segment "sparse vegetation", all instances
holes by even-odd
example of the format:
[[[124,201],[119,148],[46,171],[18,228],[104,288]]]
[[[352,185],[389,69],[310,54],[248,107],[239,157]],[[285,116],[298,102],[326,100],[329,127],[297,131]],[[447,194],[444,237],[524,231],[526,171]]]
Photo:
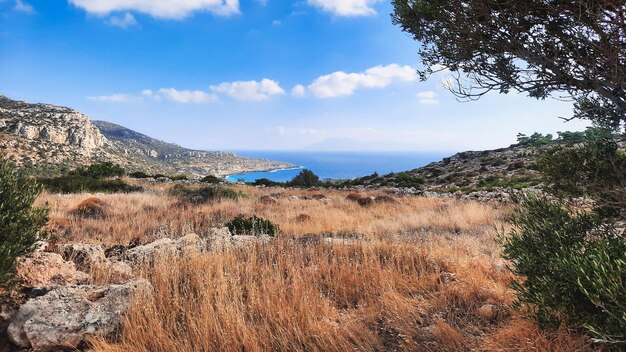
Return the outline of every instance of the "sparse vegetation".
[[[279,226],[266,219],[254,215],[250,217],[246,217],[240,214],[225,224],[233,235],[251,235],[255,236],[266,235],[273,237],[279,233]]]
[[[236,191],[230,188],[216,185],[197,187],[189,187],[180,185],[176,185],[170,190],[170,194],[183,198],[186,202],[199,204],[214,201],[219,201],[227,199],[236,200],[244,196],[244,193]]]

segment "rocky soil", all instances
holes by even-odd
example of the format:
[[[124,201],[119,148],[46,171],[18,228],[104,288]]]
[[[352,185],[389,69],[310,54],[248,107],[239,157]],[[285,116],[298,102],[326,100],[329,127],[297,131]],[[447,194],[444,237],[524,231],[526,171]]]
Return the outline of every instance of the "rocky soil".
[[[224,152],[210,152],[187,149],[174,144],[163,142],[117,125],[101,121],[94,123],[87,116],[69,108],[45,104],[35,104],[12,100],[0,94],[0,154],[11,159],[19,165],[26,167],[39,174],[47,175],[66,169],[73,169],[77,166],[96,162],[109,161],[119,164],[130,171],[141,171],[154,174],[186,174],[190,176],[202,176],[211,175],[222,177],[229,174],[253,171],[263,171],[294,166],[288,163],[247,158]]]
[[[14,303],[0,303],[0,326],[1,330],[0,350],[64,351],[84,347],[89,336],[112,336],[118,329],[136,294],[151,295],[151,285],[136,273],[141,266],[165,257],[184,256],[211,251],[227,251],[236,246],[271,241],[271,237],[231,235],[227,228],[215,228],[200,236],[192,233],[177,239],[163,238],[144,245],[104,248],[100,245],[88,244],[76,244],[56,245],[43,242],[36,251],[17,260],[17,277],[20,283],[20,288],[25,294],[22,300],[13,300]],[[100,281],[107,281],[106,285],[95,285]]]

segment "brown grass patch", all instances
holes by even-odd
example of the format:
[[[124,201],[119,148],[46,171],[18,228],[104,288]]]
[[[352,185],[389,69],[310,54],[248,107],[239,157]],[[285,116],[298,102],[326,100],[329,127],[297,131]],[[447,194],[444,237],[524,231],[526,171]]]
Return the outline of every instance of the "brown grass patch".
[[[82,201],[68,213],[77,218],[90,219],[104,219],[107,215],[106,210],[108,203],[99,198],[95,197],[90,197]]]

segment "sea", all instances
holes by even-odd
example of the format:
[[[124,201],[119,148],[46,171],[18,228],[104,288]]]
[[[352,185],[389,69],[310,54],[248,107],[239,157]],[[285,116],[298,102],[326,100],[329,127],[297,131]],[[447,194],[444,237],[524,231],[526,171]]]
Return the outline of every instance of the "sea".
[[[370,175],[376,172],[381,175],[393,172],[407,171],[426,165],[431,162],[438,161],[444,157],[452,155],[454,152],[332,152],[326,151],[322,152],[306,151],[233,151],[239,155],[254,158],[287,162],[297,166],[291,169],[276,170],[264,172],[254,172],[229,175],[225,180],[233,182],[239,181],[252,182],[258,179],[265,178],[279,182],[289,181],[303,169],[310,169],[322,179],[350,179]]]

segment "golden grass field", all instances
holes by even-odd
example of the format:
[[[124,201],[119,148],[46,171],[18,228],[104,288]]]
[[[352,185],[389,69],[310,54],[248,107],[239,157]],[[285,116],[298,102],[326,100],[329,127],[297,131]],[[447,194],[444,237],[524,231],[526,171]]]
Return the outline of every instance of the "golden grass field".
[[[140,275],[152,282],[155,294],[138,297],[116,340],[92,340],[94,351],[465,351],[591,351],[588,339],[564,328],[545,333],[509,307],[515,297],[509,286],[514,277],[507,271],[494,240],[498,228],[507,228],[508,206],[442,199],[394,196],[390,199],[364,207],[346,198],[349,193],[340,191],[237,187],[248,196],[238,200],[226,200],[199,205],[181,204],[180,199],[168,195],[166,186],[152,186],[143,193],[103,195],[83,194],[63,195],[43,194],[39,202],[49,202],[52,220],[49,227],[56,235],[55,241],[101,243],[106,246],[135,242],[146,243],[161,237],[178,237],[191,232],[199,233],[218,226],[239,214],[262,216],[280,225],[281,233],[273,242],[240,247],[223,253],[204,253],[182,258],[167,258],[142,269]],[[90,197],[100,198],[101,214],[90,217],[78,216],[73,212],[78,204]],[[383,195],[382,191],[367,191],[361,195]],[[337,237],[335,241],[315,241],[322,237]]]

